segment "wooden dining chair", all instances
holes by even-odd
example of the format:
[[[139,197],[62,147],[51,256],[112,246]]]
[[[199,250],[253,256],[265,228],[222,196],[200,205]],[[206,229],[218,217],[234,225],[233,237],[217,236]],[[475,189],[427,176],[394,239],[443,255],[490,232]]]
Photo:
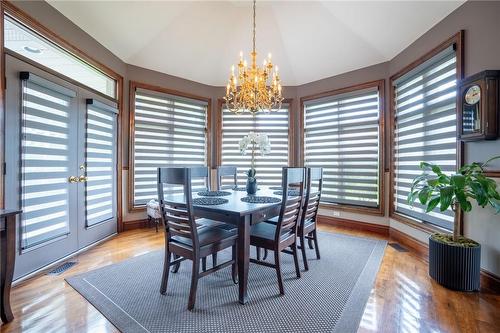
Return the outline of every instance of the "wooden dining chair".
[[[309,270],[306,253],[305,239],[307,239],[309,247],[313,249],[312,243],[313,241],[317,259],[320,259],[320,254],[317,235],[317,214],[319,207],[323,182],[323,171],[321,167],[306,168],[306,180],[305,193],[300,221],[298,225],[298,235],[300,242],[300,247],[302,254],[305,271]]]
[[[218,190],[229,189],[237,187],[237,167],[235,166],[219,166],[217,169],[217,188]],[[234,182],[230,185],[223,185],[222,183],[223,177],[232,177],[233,181]]]
[[[282,184],[283,190],[281,207],[279,217],[276,225],[268,223],[259,223],[251,227],[250,239],[250,243],[258,249],[263,248],[274,252],[274,264],[256,259],[250,259],[250,262],[277,269],[276,270],[280,294],[284,294],[284,288],[282,279],[280,255],[284,253],[293,255],[297,278],[301,277],[298,260],[296,241],[297,239],[297,225],[300,215],[304,190],[304,183],[305,173],[304,168],[296,168],[284,167],[282,173]],[[288,191],[291,184],[298,184],[299,196],[289,196]]]
[[[187,259],[192,260],[192,269],[191,284],[188,305],[189,310],[194,309],[198,279],[231,265],[233,280],[236,284],[236,271],[237,267],[236,246],[237,234],[236,230],[227,230],[214,226],[210,226],[198,222],[195,218],[192,203],[192,178],[203,175],[203,168],[173,168],[159,168],[157,185],[160,208],[165,227],[165,253],[162,280],[160,289],[161,295],[166,293],[169,274],[171,266],[176,266],[181,262]],[[200,272],[200,259],[216,253],[232,246],[232,259],[204,271]],[[179,203],[180,194],[165,195],[165,186],[182,186],[185,203]],[[175,259],[171,260],[172,255],[175,255]]]

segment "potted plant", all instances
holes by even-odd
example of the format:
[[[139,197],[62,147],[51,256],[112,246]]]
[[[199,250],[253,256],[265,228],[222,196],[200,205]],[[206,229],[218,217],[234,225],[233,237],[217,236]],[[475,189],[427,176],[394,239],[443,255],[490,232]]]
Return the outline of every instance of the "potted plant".
[[[419,164],[424,173],[414,179],[408,197],[408,201],[412,206],[417,199],[426,207],[427,214],[439,206],[440,211],[445,211],[450,208],[456,213],[460,211],[470,212],[473,207],[470,201],[476,201],[479,207],[491,206],[496,209],[496,213],[500,213],[500,195],[496,188],[497,184],[494,180],[484,175],[484,168],[490,162],[500,157],[496,156],[483,163],[474,162],[463,166],[455,173],[450,175],[443,173],[439,166],[424,161]],[[472,291],[479,290],[480,284],[480,254],[481,248],[480,244],[461,235],[461,220],[456,217],[452,235],[443,233],[432,234],[429,238],[429,273],[432,278],[445,287],[456,290],[465,291]]]
[[[257,183],[255,165],[255,158],[256,148],[258,147],[262,156],[268,154],[271,150],[271,146],[270,141],[267,135],[262,133],[258,133],[250,132],[248,135],[243,137],[239,142],[240,153],[243,155],[246,153],[248,147],[251,146],[251,168],[246,172],[247,178],[246,189],[248,194],[255,194],[257,190]]]

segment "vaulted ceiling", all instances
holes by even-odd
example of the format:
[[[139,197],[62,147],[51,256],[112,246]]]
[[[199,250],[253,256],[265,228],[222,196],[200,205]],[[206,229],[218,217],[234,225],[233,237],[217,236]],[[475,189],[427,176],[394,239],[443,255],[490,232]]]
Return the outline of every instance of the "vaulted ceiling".
[[[260,63],[268,52],[272,52],[274,62],[279,65],[283,83],[287,85],[298,85],[390,60],[424,33],[463,3],[463,1],[302,1],[267,1],[257,3],[257,48]],[[252,2],[247,1],[56,1],[49,0],[49,3],[125,62],[135,65],[211,85],[222,86],[226,84],[230,66],[238,61],[241,49],[248,59],[251,46]]]

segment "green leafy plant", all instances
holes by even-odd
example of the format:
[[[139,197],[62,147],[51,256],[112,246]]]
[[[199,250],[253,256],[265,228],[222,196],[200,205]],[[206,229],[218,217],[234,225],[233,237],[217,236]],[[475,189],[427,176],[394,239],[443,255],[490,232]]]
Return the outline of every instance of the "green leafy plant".
[[[497,215],[500,211],[500,194],[497,190],[497,184],[493,179],[489,178],[484,175],[486,165],[492,161],[500,158],[500,156],[496,156],[483,163],[476,162],[462,166],[458,172],[450,175],[443,173],[441,168],[435,164],[424,162],[419,163],[423,173],[414,179],[408,197],[408,201],[412,206],[417,199],[426,207],[426,212],[430,212],[439,206],[441,213],[451,207],[454,212],[461,210],[465,212],[470,212],[472,208],[471,200],[476,201],[478,205],[484,208],[489,205],[496,209]],[[461,223],[460,219],[455,219],[455,223],[453,235],[453,242],[459,242],[463,237],[460,236]]]

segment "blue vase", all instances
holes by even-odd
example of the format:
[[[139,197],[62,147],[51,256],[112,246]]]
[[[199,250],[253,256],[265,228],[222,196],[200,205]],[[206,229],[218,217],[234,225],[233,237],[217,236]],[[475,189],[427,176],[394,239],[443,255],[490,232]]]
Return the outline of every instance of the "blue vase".
[[[255,178],[253,180],[247,179],[246,188],[247,193],[251,195],[255,194],[257,191],[257,182]]]

